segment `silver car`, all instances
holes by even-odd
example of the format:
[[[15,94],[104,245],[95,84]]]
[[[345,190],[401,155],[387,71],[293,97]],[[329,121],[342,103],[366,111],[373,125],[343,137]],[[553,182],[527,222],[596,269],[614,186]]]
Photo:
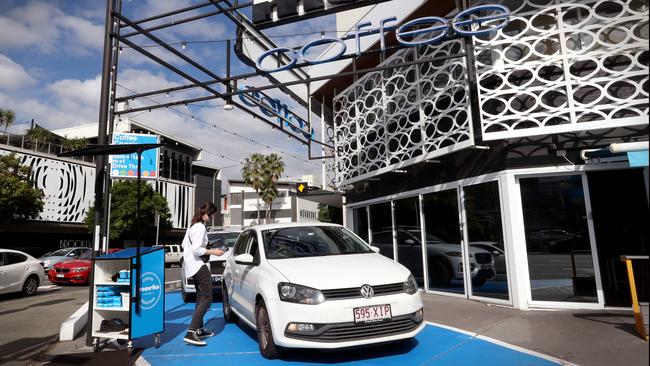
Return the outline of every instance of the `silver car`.
[[[39,258],[37,259],[43,264],[44,274],[47,275],[48,271],[57,263],[64,260],[73,259],[78,257],[90,250],[90,248],[84,247],[78,247],[74,248],[65,248],[61,249],[51,252],[47,253]]]
[[[221,230],[223,231],[214,231],[208,232],[208,247],[218,249],[227,250],[227,252],[221,256],[210,256],[209,265],[212,277],[213,287],[213,293],[221,293],[221,288],[222,274],[224,270],[226,261],[231,254],[234,245],[238,237],[241,232],[239,231]],[[196,300],[196,291],[192,277],[186,278],[183,270],[181,270],[181,294],[184,302],[191,302]]]

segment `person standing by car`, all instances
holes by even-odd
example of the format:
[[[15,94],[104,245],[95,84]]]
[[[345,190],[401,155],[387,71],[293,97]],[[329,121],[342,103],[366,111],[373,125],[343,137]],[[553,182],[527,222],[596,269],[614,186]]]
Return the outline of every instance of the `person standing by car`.
[[[202,346],[207,344],[202,340],[215,334],[203,328],[203,318],[212,303],[212,280],[210,270],[201,257],[212,255],[221,256],[224,252],[218,249],[207,249],[208,239],[206,227],[205,225],[217,211],[217,207],[211,202],[205,202],[193,216],[190,228],[189,227],[182,242],[183,250],[183,268],[186,278],[194,277],[193,278],[196,289],[196,307],[187,333],[184,338],[185,343]]]

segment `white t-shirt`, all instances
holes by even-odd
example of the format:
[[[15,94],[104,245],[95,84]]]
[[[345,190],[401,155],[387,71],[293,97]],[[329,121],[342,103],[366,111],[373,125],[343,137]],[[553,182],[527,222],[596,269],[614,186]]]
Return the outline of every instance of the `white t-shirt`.
[[[194,276],[205,263],[199,257],[205,254],[208,241],[206,226],[201,222],[200,222],[193,225],[188,229],[182,242],[183,250],[183,266],[186,278]]]

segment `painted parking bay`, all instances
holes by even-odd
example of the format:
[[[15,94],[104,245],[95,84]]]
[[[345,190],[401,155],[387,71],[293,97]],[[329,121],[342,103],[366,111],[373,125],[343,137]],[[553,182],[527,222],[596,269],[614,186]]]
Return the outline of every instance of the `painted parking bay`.
[[[208,346],[203,347],[189,346],[182,341],[194,308],[195,304],[185,304],[178,292],[167,293],[165,302],[166,312],[165,329],[162,339],[162,345],[156,349],[151,339],[145,338],[136,341],[134,346],[146,348],[142,356],[151,366],[166,365],[181,365],[186,366],[212,364],[227,365],[280,365],[285,364],[294,366],[311,365],[328,365],[335,364],[361,366],[374,365],[455,365],[478,364],[483,366],[496,365],[558,365],[558,362],[497,344],[460,332],[429,324],[414,340],[408,342],[342,351],[291,350],[280,360],[266,360],[259,354],[255,331],[242,324],[225,324],[220,303],[214,303],[206,315],[206,327],[216,333],[214,337],[207,339]]]

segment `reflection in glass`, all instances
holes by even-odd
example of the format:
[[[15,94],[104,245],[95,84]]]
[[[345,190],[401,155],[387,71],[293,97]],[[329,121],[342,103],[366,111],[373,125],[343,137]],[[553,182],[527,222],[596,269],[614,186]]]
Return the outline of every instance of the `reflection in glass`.
[[[528,261],[532,299],[540,301],[597,302],[595,280],[581,176],[580,175],[520,179]]]
[[[423,195],[423,206],[425,225],[429,290],[459,293],[465,293],[462,266],[462,256],[457,195],[456,189]]]
[[[463,187],[464,193],[465,214],[467,221],[467,229],[470,258],[470,273],[472,281],[472,295],[509,300],[508,280],[506,264],[506,256],[503,237],[498,182],[494,181],[481,184]]]
[[[419,197],[412,197],[410,198],[395,201],[395,225],[397,242],[398,261],[410,270],[417,282],[419,287],[424,288],[424,281],[421,239],[421,226],[420,222]]]
[[[353,210],[354,219],[353,220],[354,227],[353,228],[354,233],[360,237],[368,243],[368,224],[367,207],[361,207]]]
[[[381,254],[392,259],[394,258],[393,245],[392,224],[391,203],[389,202],[379,204],[370,206],[370,217],[372,234],[371,239],[371,245],[376,246],[380,248],[380,254]]]

